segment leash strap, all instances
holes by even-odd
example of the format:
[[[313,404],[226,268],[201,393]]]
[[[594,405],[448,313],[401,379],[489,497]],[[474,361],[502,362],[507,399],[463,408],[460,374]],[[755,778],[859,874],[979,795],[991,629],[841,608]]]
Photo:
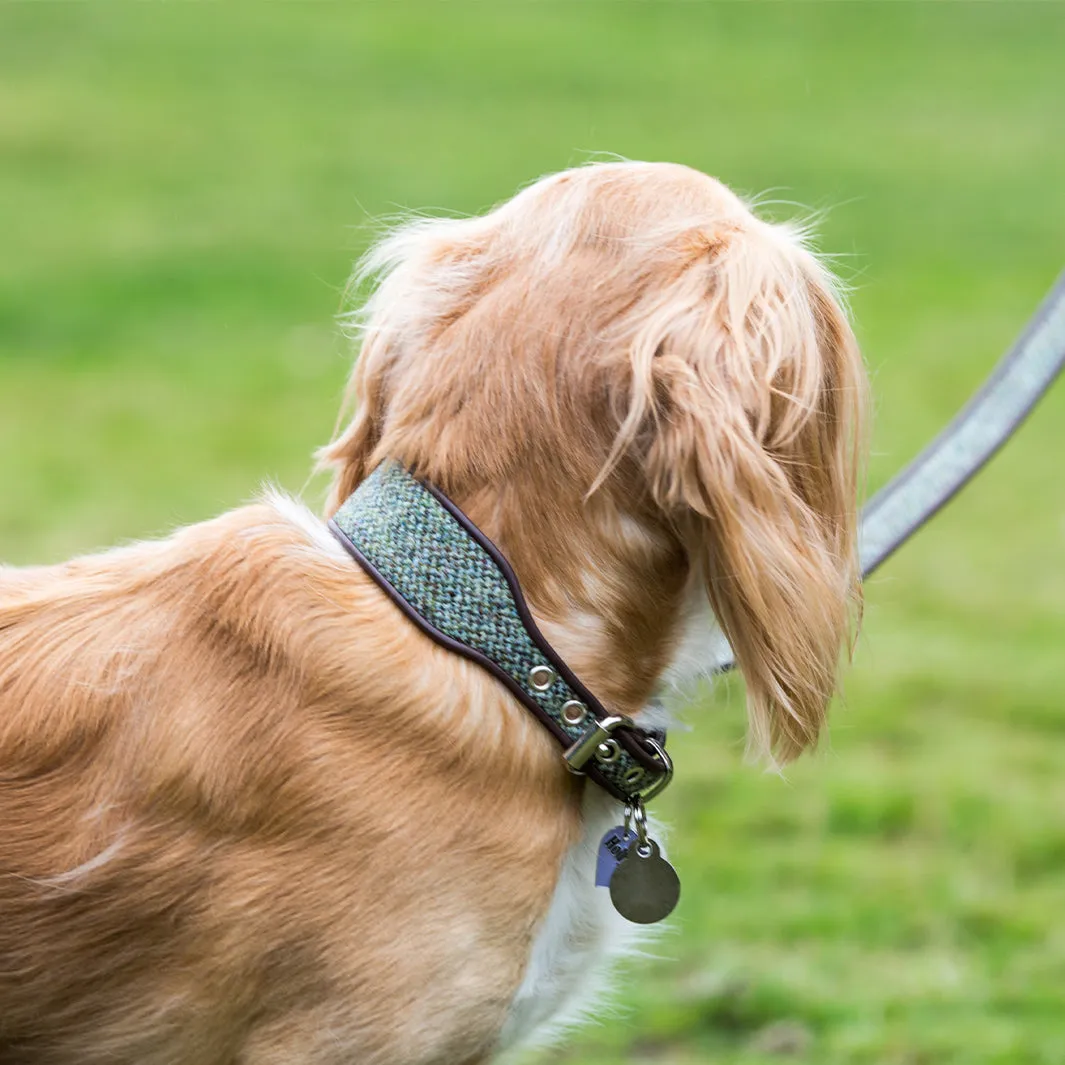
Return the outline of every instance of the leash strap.
[[[573,673],[540,632],[528,610],[515,573],[494,544],[437,487],[415,478],[397,462],[387,460],[364,480],[328,523],[337,539],[413,623],[438,644],[477,663],[501,681],[563,746],[565,762],[575,772],[583,773],[622,802],[648,801],[668,784],[673,772],[662,734],[640,728],[627,718],[610,713]]]
[[[1011,350],[1004,356],[980,390],[925,450],[870,501],[863,514],[860,551],[864,576],[872,572],[943,507],[967,484],[1014,434],[1065,366],[1065,275],[1061,276]]]

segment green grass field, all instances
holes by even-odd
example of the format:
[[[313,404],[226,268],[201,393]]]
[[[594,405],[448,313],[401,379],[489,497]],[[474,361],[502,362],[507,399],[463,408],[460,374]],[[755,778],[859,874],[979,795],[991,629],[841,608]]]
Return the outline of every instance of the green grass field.
[[[824,212],[821,243],[854,286],[853,309],[874,380],[877,411],[869,483],[875,488],[924,443],[978,384],[1065,264],[1065,4],[359,3],[126,4],[103,1],[79,4],[3,3],[0,16],[0,559],[43,562],[198,520],[250,498],[265,478],[303,490],[312,449],[330,436],[349,359],[333,325],[349,266],[381,217],[407,207],[476,212],[538,175],[606,152],[691,163],[792,213],[791,202]],[[1065,383],[992,467],[869,584],[865,630],[829,742],[779,780],[742,765],[742,689],[736,681],[707,692],[689,716],[695,730],[674,740],[679,779],[662,803],[686,889],[673,930],[623,982],[622,1005],[553,1057],[588,1065],[617,1061],[912,1065],[1065,1063]]]

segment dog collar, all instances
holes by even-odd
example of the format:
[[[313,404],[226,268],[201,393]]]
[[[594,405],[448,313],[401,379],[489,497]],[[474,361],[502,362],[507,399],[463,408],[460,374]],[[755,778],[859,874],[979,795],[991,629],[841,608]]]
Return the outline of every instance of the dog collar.
[[[477,663],[502,682],[561,744],[566,765],[575,773],[583,773],[620,801],[633,805],[658,795],[670,781],[673,767],[664,747],[664,734],[637,727],[628,717],[610,713],[580,681],[542,635],[531,616],[514,572],[499,550],[450,499],[432,484],[416,478],[398,463],[389,459],[368,476],[338,510],[328,526],[343,546],[414,624],[440,645]]]

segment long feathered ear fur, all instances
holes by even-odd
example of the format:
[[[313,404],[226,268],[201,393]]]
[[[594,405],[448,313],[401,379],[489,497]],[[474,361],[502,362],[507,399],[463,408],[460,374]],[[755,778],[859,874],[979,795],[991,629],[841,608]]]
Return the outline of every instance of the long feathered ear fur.
[[[333,441],[317,452],[317,468],[334,472],[326,512],[332,515],[381,458],[376,453],[396,391],[405,394],[402,406],[410,415],[403,439],[409,445],[412,435],[424,451],[440,444],[421,440],[418,413],[410,413],[412,394],[429,400],[429,383],[422,374],[439,365],[433,354],[441,332],[475,302],[485,271],[481,258],[486,234],[494,224],[492,217],[459,219],[426,218],[406,222],[387,234],[363,257],[348,287],[351,295],[370,282],[373,291],[362,307],[344,318],[350,337],[360,348],[343,409],[353,411],[351,421]],[[452,379],[437,372],[435,381]]]
[[[756,228],[707,234],[704,252],[646,311],[630,351],[634,387],[633,402],[620,436],[642,437],[651,494],[678,525],[706,582],[709,598],[746,679],[752,751],[787,761],[816,741],[837,683],[838,660],[861,600],[856,545],[856,500],[866,381],[855,341],[828,274],[798,240],[756,223]]]
[[[334,475],[325,512],[331,516],[370,472],[371,457],[380,439],[382,423],[387,405],[387,375],[391,360],[391,354],[382,336],[365,340],[348,386],[348,402],[344,405],[354,407],[350,423],[332,442],[318,451],[317,460],[320,469],[332,469]]]

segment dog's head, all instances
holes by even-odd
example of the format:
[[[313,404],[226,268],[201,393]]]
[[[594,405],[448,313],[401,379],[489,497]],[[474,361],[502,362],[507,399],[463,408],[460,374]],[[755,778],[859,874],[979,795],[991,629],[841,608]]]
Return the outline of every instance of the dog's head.
[[[333,510],[384,456],[397,457],[462,501],[493,496],[495,511],[521,510],[520,522],[485,530],[502,538],[523,581],[539,581],[519,541],[534,540],[557,577],[577,557],[603,577],[597,599],[576,572],[565,595],[603,613],[616,606],[617,625],[671,627],[685,580],[701,582],[746,679],[753,745],[786,761],[816,739],[836,683],[838,661],[859,596],[856,550],[856,501],[865,381],[862,363],[832,277],[790,229],[761,222],[724,186],[699,172],[669,164],[612,163],[583,167],[543,179],[482,218],[415,220],[391,234],[368,257],[365,270],[380,279],[362,314],[362,349],[352,380],[354,419],[321,457],[334,471]],[[660,585],[623,618],[626,586],[633,580]]]

